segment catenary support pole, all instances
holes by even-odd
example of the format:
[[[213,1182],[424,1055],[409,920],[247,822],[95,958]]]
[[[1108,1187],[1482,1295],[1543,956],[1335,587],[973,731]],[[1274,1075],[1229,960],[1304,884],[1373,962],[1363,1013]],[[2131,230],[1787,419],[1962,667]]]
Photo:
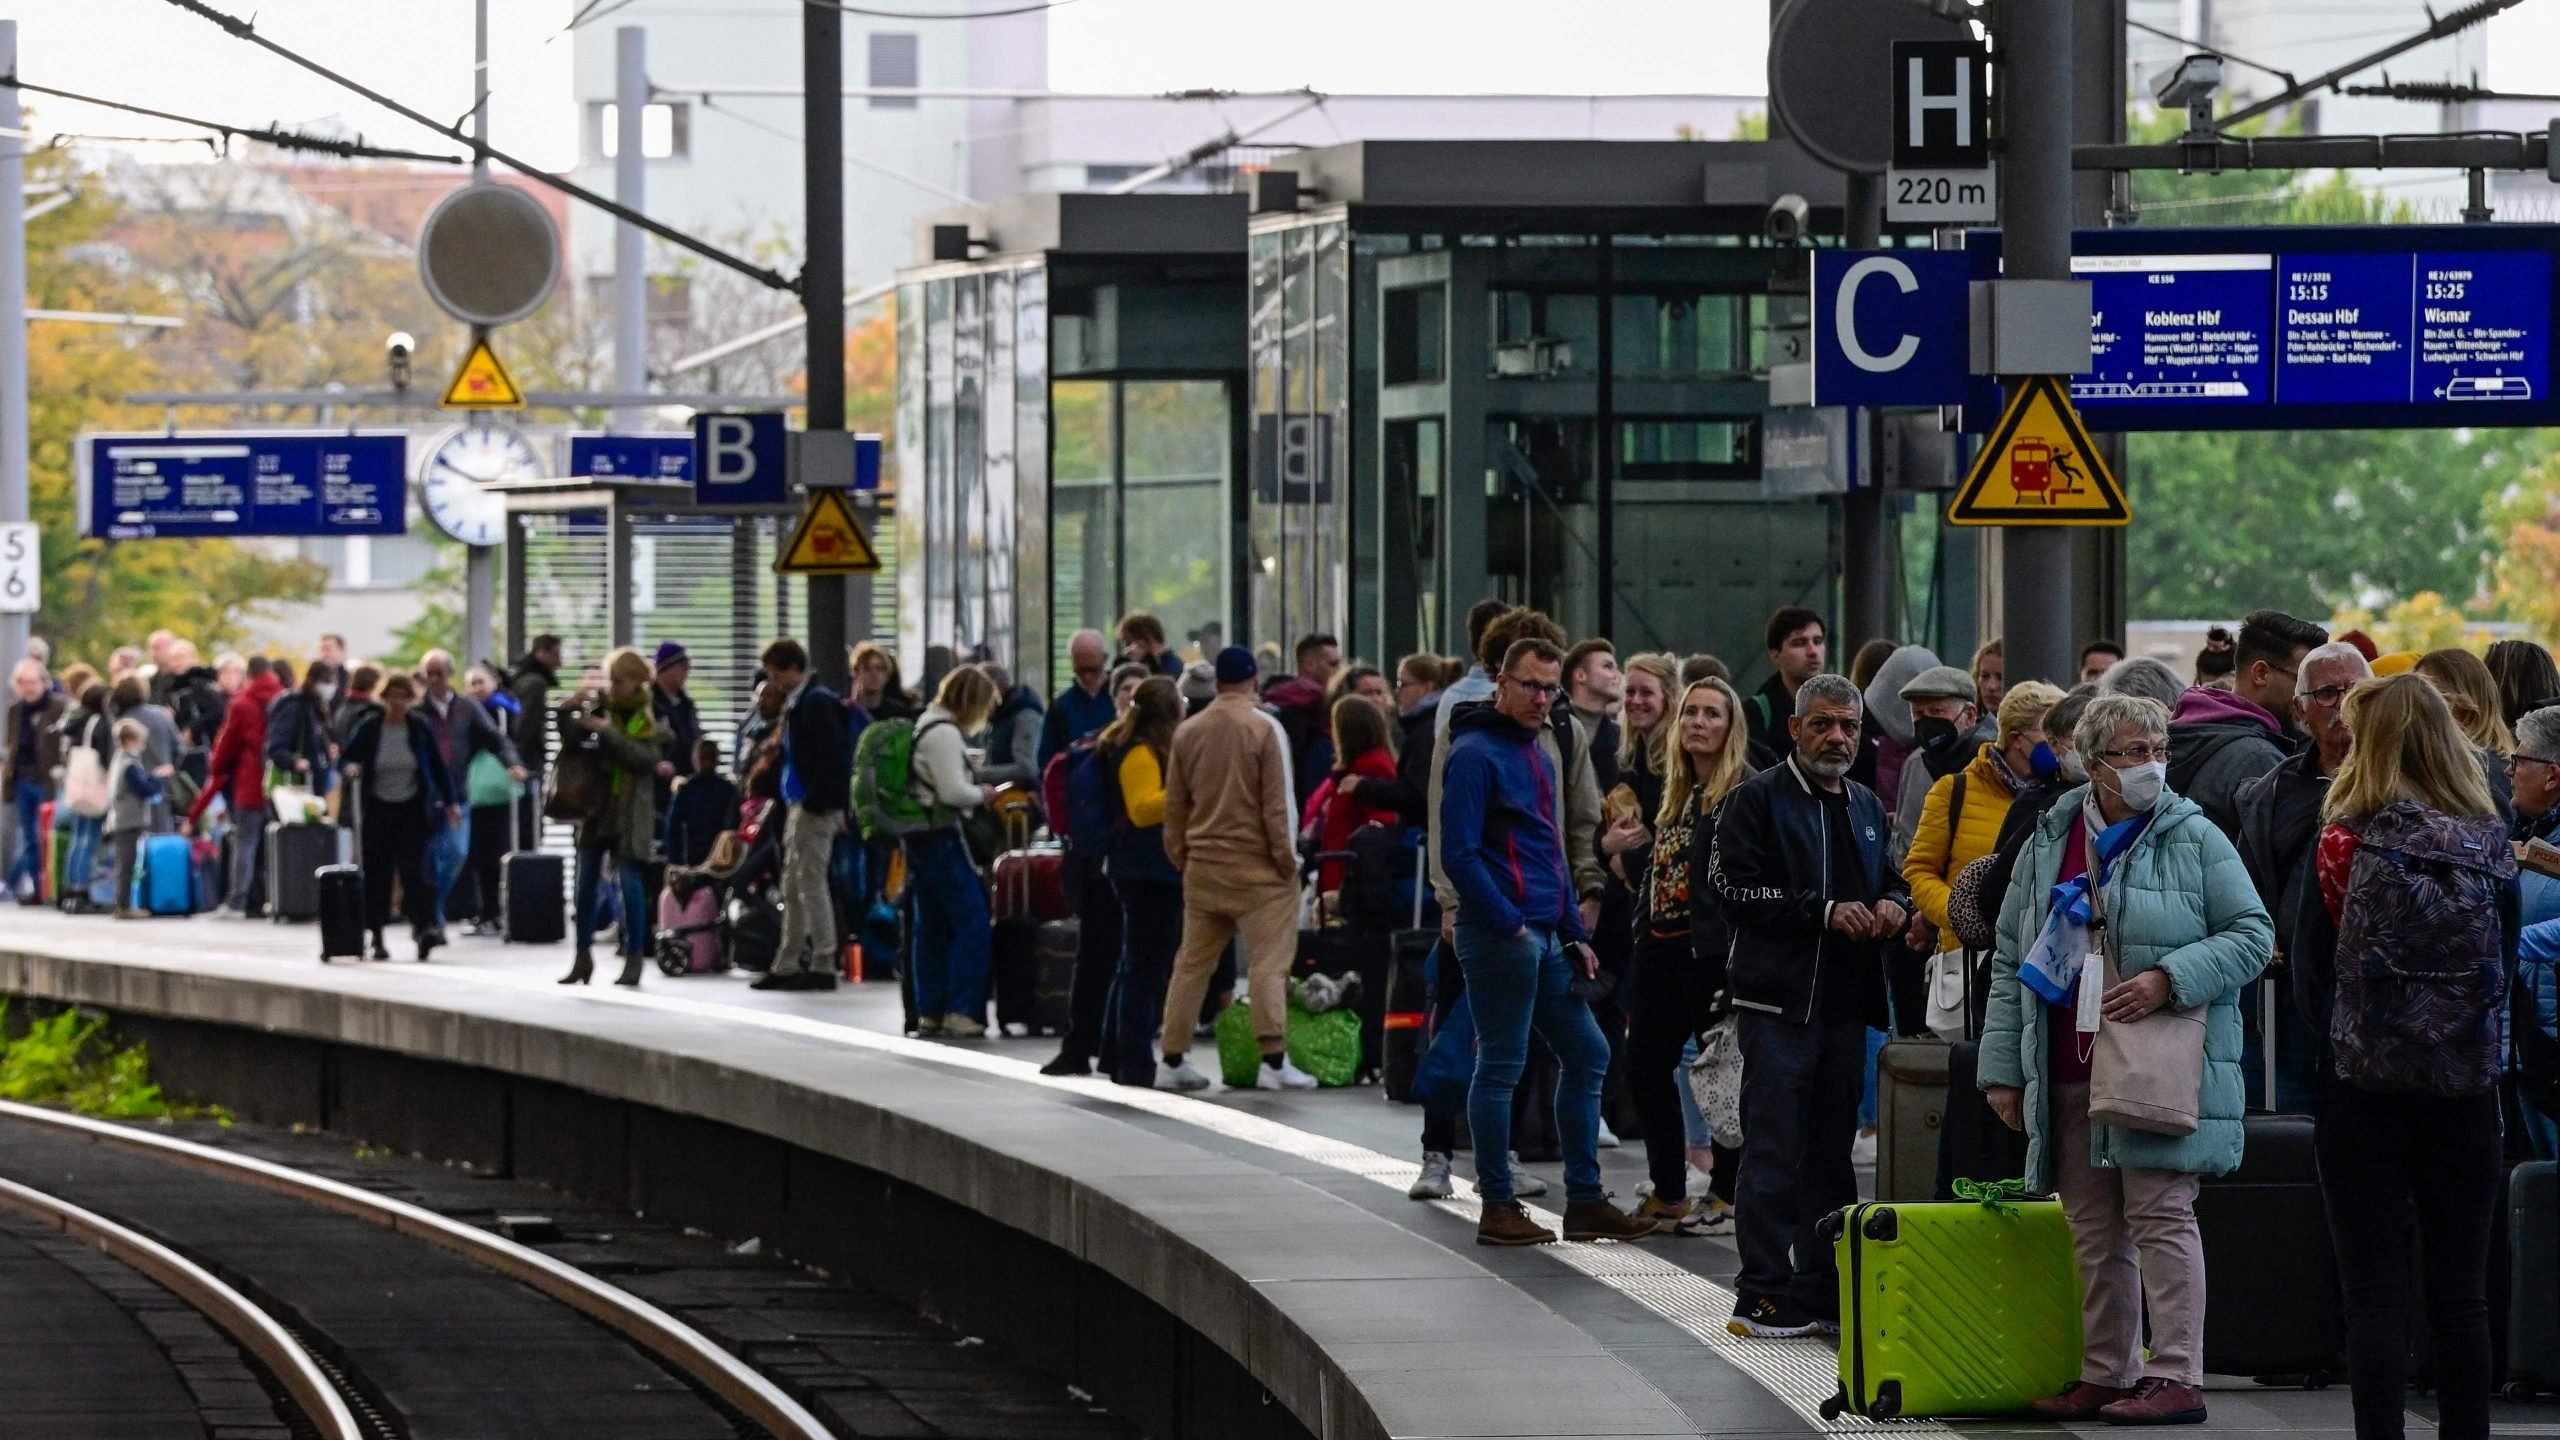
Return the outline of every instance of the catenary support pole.
[[[30,518],[24,164],[26,145],[19,92],[13,87],[0,87],[0,521],[24,521]],[[29,615],[0,613],[0,666],[12,666],[22,654],[31,631]],[[18,28],[16,20],[0,18],[0,73],[15,74],[18,67]]]
[[[1875,411],[1853,408],[1849,422],[1856,437],[1860,472],[1852,489],[1843,497],[1843,606],[1833,644],[1833,661],[1845,668],[1856,647],[1874,638],[1900,639],[1894,628],[1886,500],[1881,488],[1882,464],[1875,447],[1883,432]],[[1851,173],[1846,179],[1846,242],[1851,249],[1872,248],[1880,242],[1883,187],[1879,176]]]
[[[456,658],[462,666],[483,658],[502,660],[494,635],[499,558],[495,547],[471,546],[466,552],[463,652]],[[485,147],[488,137],[488,0],[475,0],[472,136],[474,143],[473,182],[486,183],[489,172]]]
[[[616,81],[616,116],[615,201],[633,211],[645,211],[646,164],[643,123],[648,95],[645,27],[624,25],[615,31]],[[629,395],[647,390],[647,281],[644,231],[627,221],[615,222],[614,319],[614,389]],[[628,434],[646,428],[647,410],[633,406],[614,411],[613,427]]]
[[[803,5],[805,202],[807,249],[801,281],[801,296],[807,317],[807,430],[814,434],[845,429],[843,270],[842,57],[842,11],[828,4]],[[807,644],[815,674],[842,694],[847,683],[847,583],[842,576],[812,576],[807,579]]]
[[[2001,73],[2004,160],[2000,203],[2006,274],[2010,279],[2065,280],[2071,277],[2072,185],[2073,6],[2065,2],[2009,5],[1997,41],[2005,52]],[[2068,528],[2012,525],[2001,530],[2001,627],[2006,673],[2018,677],[2067,677],[2072,671],[2073,542]]]

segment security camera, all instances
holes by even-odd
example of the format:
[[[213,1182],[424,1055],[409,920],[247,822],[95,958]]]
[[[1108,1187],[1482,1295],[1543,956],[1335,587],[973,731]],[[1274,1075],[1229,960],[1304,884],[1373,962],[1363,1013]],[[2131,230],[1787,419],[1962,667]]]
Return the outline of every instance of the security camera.
[[[397,389],[407,389],[411,379],[411,361],[415,346],[414,338],[406,331],[394,331],[386,338],[386,354],[391,384]]]
[[[2223,60],[2218,54],[2191,54],[2154,81],[2155,95],[2160,106],[2169,109],[2190,109],[2200,102],[2208,102],[2218,93],[2223,77]]]
[[[1802,195],[1788,194],[1780,197],[1770,205],[1764,217],[1764,236],[1772,245],[1790,247],[1804,243],[1809,221],[1810,204]]]

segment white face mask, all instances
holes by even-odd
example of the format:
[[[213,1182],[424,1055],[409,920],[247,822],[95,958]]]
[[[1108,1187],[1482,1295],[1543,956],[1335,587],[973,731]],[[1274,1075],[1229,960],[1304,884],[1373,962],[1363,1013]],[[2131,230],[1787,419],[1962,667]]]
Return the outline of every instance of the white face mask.
[[[338,690],[337,684],[330,682],[323,682],[315,688],[321,702],[325,704],[333,702],[336,697]]]
[[[2086,764],[2076,751],[2063,752],[2059,757],[2060,773],[2073,784],[2083,784],[2088,782],[2089,776]]]
[[[2149,763],[2115,771],[2121,798],[2128,808],[2136,812],[2150,812],[2164,789],[2167,766],[2165,762],[2154,761]]]

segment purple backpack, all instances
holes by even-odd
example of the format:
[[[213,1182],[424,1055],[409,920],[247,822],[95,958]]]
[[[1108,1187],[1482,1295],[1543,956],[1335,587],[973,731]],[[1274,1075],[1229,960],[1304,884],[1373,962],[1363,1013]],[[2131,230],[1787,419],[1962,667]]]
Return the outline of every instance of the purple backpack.
[[[2384,1093],[2442,1097],[2470,1096],[2493,1089],[2500,1071],[2499,1022],[2506,983],[2502,893],[2519,868],[2501,823],[2493,817],[2455,817],[2401,799],[2376,812],[2364,825],[2349,874],[2336,955],[2336,982],[2329,1027],[2337,1076],[2360,1089]]]

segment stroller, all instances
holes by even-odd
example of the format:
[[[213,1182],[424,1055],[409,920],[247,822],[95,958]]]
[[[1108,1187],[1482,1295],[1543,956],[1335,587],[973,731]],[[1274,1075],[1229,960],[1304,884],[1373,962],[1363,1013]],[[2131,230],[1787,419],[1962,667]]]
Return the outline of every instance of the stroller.
[[[669,866],[658,900],[655,953],[656,966],[668,976],[726,972],[739,959],[735,920],[746,896],[749,868],[744,863],[748,851],[732,832],[722,834],[702,866]]]

